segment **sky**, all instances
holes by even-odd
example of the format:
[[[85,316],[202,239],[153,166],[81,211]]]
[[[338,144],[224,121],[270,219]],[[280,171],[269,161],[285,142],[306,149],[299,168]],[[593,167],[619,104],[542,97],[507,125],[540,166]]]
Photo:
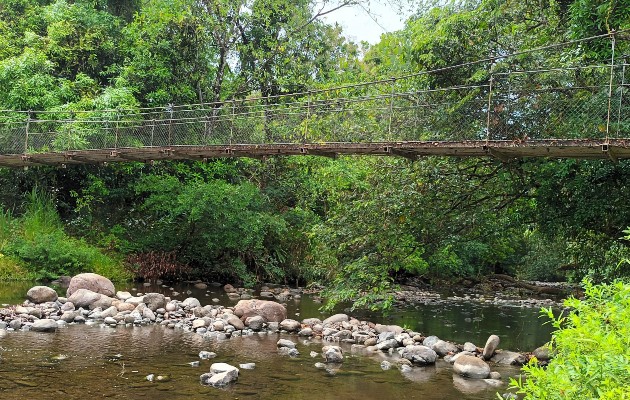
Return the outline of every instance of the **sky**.
[[[345,7],[323,17],[326,22],[333,24],[336,22],[343,27],[344,35],[348,39],[356,42],[365,41],[374,44],[378,42],[382,33],[398,30],[403,28],[405,19],[412,14],[406,9],[400,11],[398,7],[393,6],[386,0],[379,1],[371,1],[369,7],[371,8],[369,13],[364,9],[358,6]]]

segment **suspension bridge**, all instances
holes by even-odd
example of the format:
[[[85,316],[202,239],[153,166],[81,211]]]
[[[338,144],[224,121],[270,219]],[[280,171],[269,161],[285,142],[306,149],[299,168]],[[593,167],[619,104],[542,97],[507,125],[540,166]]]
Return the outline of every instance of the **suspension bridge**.
[[[423,156],[492,157],[505,161],[516,158],[536,157],[616,160],[630,158],[630,101],[627,72],[629,58],[618,44],[629,36],[611,34],[567,42],[442,68],[379,80],[267,97],[250,96],[212,103],[127,109],[71,110],[67,107],[45,111],[0,110],[0,167],[23,167],[43,165],[102,164],[113,162],[152,162],[162,160],[203,160],[222,157],[264,157],[290,155],[311,155],[333,157],[340,155],[377,155],[406,157],[413,160]],[[611,59],[601,63],[566,62],[564,55],[593,40],[610,40]]]

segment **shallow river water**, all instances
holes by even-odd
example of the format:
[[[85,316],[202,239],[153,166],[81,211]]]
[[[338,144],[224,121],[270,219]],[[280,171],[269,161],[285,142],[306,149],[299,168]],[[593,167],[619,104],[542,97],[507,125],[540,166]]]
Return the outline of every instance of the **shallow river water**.
[[[213,342],[196,334],[157,326],[111,328],[98,325],[71,325],[53,334],[26,332],[10,332],[0,337],[0,399],[79,399],[92,398],[135,399],[336,399],[456,399],[460,400],[495,399],[497,391],[504,392],[506,386],[493,388],[482,382],[466,380],[452,374],[452,367],[440,361],[434,367],[414,368],[412,373],[404,374],[395,368],[385,371],[380,368],[381,356],[350,356],[350,346],[345,348],[349,356],[337,370],[316,369],[315,363],[323,360],[309,356],[310,351],[321,351],[322,342],[309,342],[290,335],[258,335]],[[489,334],[499,334],[503,349],[530,351],[548,340],[550,328],[539,319],[537,309],[485,306],[469,303],[425,306],[397,311],[386,317],[375,315],[356,315],[363,319],[390,324],[396,324],[458,343],[470,341],[481,347]],[[254,362],[257,366],[252,370],[242,369],[237,383],[225,389],[204,387],[199,382],[199,375],[208,371],[212,362],[226,362],[233,365]],[[203,304],[210,304],[212,298],[218,298],[223,305],[232,305],[220,288],[196,289],[191,285],[180,285],[172,288],[181,293],[173,298],[197,297]],[[300,301],[288,301],[288,318],[326,317],[317,310],[321,305],[305,294]],[[30,285],[11,284],[0,290],[0,303],[21,303]],[[296,359],[277,355],[276,343],[281,336],[297,341],[300,354]],[[116,289],[172,294],[171,287],[141,286]],[[505,378],[519,374],[518,368],[493,366]],[[214,351],[218,356],[211,360],[199,360],[198,354],[200,350]],[[152,373],[155,378],[152,383],[145,378]],[[198,367],[190,366],[193,361],[201,361]],[[158,381],[158,375],[166,378]]]

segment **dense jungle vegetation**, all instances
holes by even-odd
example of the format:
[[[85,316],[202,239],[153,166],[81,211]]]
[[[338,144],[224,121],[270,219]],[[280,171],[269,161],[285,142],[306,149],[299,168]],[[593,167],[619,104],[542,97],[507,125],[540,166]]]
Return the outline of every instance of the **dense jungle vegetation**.
[[[390,301],[389,292],[399,280],[412,276],[428,280],[453,280],[502,272],[524,279],[555,279],[607,281],[630,275],[630,265],[619,261],[630,256],[630,245],[623,232],[630,224],[630,161],[522,160],[427,158],[412,162],[402,158],[341,157],[336,160],[307,156],[257,160],[244,158],[189,162],[134,163],[20,170],[0,169],[0,278],[7,279],[51,278],[91,270],[117,279],[142,278],[229,280],[251,285],[270,281],[297,284],[325,284],[332,302],[355,300],[357,306],[386,307]],[[421,4],[402,30],[384,35],[376,45],[349,42],[340,27],[324,24],[321,15],[341,4],[300,0],[1,0],[0,5],[0,110],[65,111],[123,109],[220,101],[251,96],[273,96],[439,68],[536,47],[630,28],[629,0],[490,0]],[[609,37],[573,46],[562,63],[607,63],[611,56]],[[488,81],[487,73],[473,65],[463,70],[448,70],[422,78],[426,87]],[[628,54],[627,42],[619,41],[616,54]]]

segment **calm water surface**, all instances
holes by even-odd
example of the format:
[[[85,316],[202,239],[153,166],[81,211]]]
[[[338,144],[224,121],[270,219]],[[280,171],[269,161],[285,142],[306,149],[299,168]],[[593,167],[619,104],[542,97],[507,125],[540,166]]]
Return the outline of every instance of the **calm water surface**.
[[[469,400],[496,399],[496,390],[505,391],[505,387],[497,389],[480,382],[465,380],[453,375],[451,367],[440,361],[435,367],[417,368],[405,375],[395,368],[384,372],[379,366],[382,356],[350,356],[335,372],[318,369],[313,365],[322,359],[309,356],[310,351],[321,351],[322,342],[310,341],[287,335],[258,335],[212,342],[195,334],[156,326],[145,327],[111,328],[101,326],[73,325],[59,330],[56,334],[25,332],[10,332],[0,339],[0,399],[75,399],[91,397],[121,399],[273,399],[277,398],[292,399],[448,399]],[[456,342],[472,341],[481,347],[489,334],[498,334],[502,340],[501,348],[531,350],[548,340],[550,327],[541,325],[537,309],[502,308],[469,304],[448,304],[437,306],[424,306],[398,311],[387,317],[366,314],[359,317],[377,322],[403,325],[421,332]],[[199,375],[208,371],[211,362],[226,362],[233,365],[256,362],[255,370],[242,370],[238,382],[227,389],[208,388],[199,384]],[[198,297],[203,304],[210,304],[212,298],[218,298],[223,305],[231,304],[220,288],[196,289],[191,285],[179,285],[172,288],[181,293],[173,298]],[[326,317],[317,310],[321,305],[306,295],[300,300],[287,303],[290,318]],[[10,284],[0,291],[0,303],[20,303],[31,284]],[[297,341],[300,356],[294,359],[277,355],[276,342],[281,336]],[[141,292],[160,292],[171,295],[171,287],[140,286],[117,289]],[[518,374],[518,369],[511,367],[492,367],[506,377]],[[198,353],[202,350],[217,352],[217,359],[199,360]],[[166,376],[166,381],[149,382],[145,377],[150,374]],[[199,367],[192,367],[189,362],[200,361]]]

